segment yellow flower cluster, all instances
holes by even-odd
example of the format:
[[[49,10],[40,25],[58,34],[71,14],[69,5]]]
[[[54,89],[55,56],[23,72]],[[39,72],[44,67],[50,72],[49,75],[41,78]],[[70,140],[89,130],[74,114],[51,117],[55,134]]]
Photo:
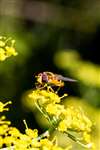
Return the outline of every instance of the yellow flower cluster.
[[[10,124],[10,121],[6,121],[5,119],[7,118],[5,116],[1,116],[0,119],[0,125],[3,125],[2,127],[0,126],[0,134],[4,129],[4,133],[6,131],[5,127],[8,127],[6,126]],[[6,108],[4,107],[7,106],[7,105],[12,103],[11,102],[11,101],[6,102],[8,103],[4,103],[0,102],[0,112],[7,111],[10,109]]]
[[[71,106],[66,108],[62,105],[60,104],[61,100],[64,96],[60,97],[56,93],[49,91],[36,89],[29,95],[33,101],[42,113],[50,121],[53,126],[53,130],[57,130],[64,133],[68,134],[68,136],[76,142],[87,148],[93,148],[93,143],[91,143],[90,133],[92,124],[91,122],[80,109],[77,109]],[[26,127],[25,132],[23,135],[17,128],[11,126],[10,123],[12,122],[4,120],[6,119],[5,116],[1,116],[0,119],[0,148],[8,147],[17,150],[25,149],[26,150],[41,150],[39,149],[46,150],[67,150],[71,149],[71,145],[65,148],[61,148],[60,145],[59,147],[56,141],[52,140],[49,139],[50,134],[49,130],[45,132],[41,135],[38,135],[38,130],[36,129],[33,130],[28,128],[26,122],[24,121]],[[0,103],[0,112],[6,111],[10,110],[9,109],[5,107],[9,104],[11,104],[11,102],[8,102],[4,104],[1,101]],[[69,133],[69,131],[75,132],[80,134],[81,132],[81,140],[78,140],[77,139],[77,138]],[[81,141],[83,142],[84,140],[85,145],[82,143],[81,144]],[[67,95],[66,93],[65,96]]]
[[[91,122],[85,115],[82,111],[83,110],[77,109],[79,108],[75,109],[74,107],[68,107],[70,108],[66,108],[65,112],[63,114],[63,118],[59,124],[58,129],[61,131],[67,131],[67,129],[71,129],[78,132],[83,131],[88,132],[92,131],[91,130],[92,123]]]
[[[7,111],[9,110],[9,108],[5,108],[5,106],[8,106],[6,105],[13,103],[10,101],[6,102],[8,103],[4,103],[0,102],[0,112]]]
[[[86,147],[90,146],[91,141],[90,140],[90,133],[92,125],[92,123],[89,119],[84,113],[81,108],[74,108],[73,106],[65,108],[60,102],[61,102],[62,97],[59,97],[58,94],[55,93],[50,91],[44,90],[35,89],[30,95],[29,93],[29,96],[33,101],[36,105],[37,107],[51,123],[55,129],[59,131],[67,134],[70,130],[71,131],[75,132],[82,136],[81,138],[85,143],[90,144]],[[77,141],[74,136],[74,142],[75,140]],[[71,137],[70,135],[67,136]],[[92,148],[92,143],[91,146]],[[72,138],[73,140],[73,137]]]
[[[42,105],[40,106],[44,105],[42,106],[52,103],[59,103],[61,100],[61,98],[56,94],[50,91],[35,89],[37,90],[33,90],[31,94],[29,94],[29,97],[32,98],[33,102],[35,102],[40,101],[38,102]]]
[[[49,140],[48,138],[49,134],[49,132],[45,132],[44,135],[40,135],[39,137],[38,132],[38,130],[36,129],[33,130],[28,128],[26,122],[24,122],[26,126],[25,132],[23,135],[17,128],[10,126],[11,122],[5,120],[5,116],[2,116],[0,119],[0,148],[3,150],[3,148],[6,149],[23,150],[21,149],[28,150],[68,150],[72,147],[68,146],[67,148],[62,148],[57,145],[57,143],[53,143],[55,142],[53,140]],[[7,110],[9,109],[4,107],[8,105],[9,104],[11,104],[11,102],[8,102],[4,104],[1,101],[0,104],[0,112],[7,111],[9,111]]]
[[[76,131],[85,131],[89,132],[91,131],[91,127],[92,125],[91,121],[87,118],[82,110],[77,108],[76,110],[74,107],[71,107],[65,108],[63,104],[62,106],[60,103],[62,97],[60,97],[55,93],[50,91],[42,90],[35,90],[28,96],[32,98],[34,103],[38,104],[41,108],[47,112],[50,117],[54,117],[58,119],[59,117],[59,122],[58,129],[61,131],[66,131],[67,129],[71,129],[71,128]],[[66,130],[65,128],[66,126]]]
[[[14,47],[15,43],[15,40],[11,39],[12,38],[7,38],[3,36],[0,36],[0,61],[3,61],[7,58],[11,56],[16,56],[18,54],[15,49]]]

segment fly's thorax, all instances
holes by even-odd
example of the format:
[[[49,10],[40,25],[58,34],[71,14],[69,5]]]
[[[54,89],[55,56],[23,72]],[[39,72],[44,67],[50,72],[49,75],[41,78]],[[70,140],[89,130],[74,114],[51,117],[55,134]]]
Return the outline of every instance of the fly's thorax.
[[[50,79],[49,78],[48,83],[54,86],[64,87],[62,86],[64,86],[64,82],[60,80],[52,79]]]

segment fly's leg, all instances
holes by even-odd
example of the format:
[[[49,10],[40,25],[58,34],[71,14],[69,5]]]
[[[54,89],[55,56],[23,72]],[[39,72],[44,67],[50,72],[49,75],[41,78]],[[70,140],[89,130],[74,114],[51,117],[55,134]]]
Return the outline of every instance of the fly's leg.
[[[47,84],[42,85],[44,86],[38,85],[36,85],[36,88],[40,90],[41,90],[47,87]]]
[[[54,92],[54,91],[51,86],[47,86],[47,90],[53,92]]]
[[[55,91],[56,95],[59,91],[61,87],[59,86],[56,92]]]
[[[37,89],[41,90],[46,88],[48,92],[49,91],[54,92],[54,89],[53,91],[52,87],[45,83],[44,85],[37,84],[36,87]]]

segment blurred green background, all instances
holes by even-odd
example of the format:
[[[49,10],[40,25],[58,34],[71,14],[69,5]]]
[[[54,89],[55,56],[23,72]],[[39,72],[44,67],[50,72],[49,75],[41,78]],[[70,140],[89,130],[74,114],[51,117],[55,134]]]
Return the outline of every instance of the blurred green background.
[[[0,36],[10,36],[16,40],[16,50],[19,54],[15,57],[8,58],[5,62],[0,62],[0,100],[5,101],[10,100],[14,101],[11,107],[9,113],[7,113],[9,119],[12,120],[12,124],[17,127],[22,131],[25,129],[22,119],[26,119],[29,127],[33,128],[37,128],[43,131],[46,127],[39,119],[32,109],[28,105],[25,100],[26,100],[25,94],[29,90],[34,89],[34,73],[45,71],[49,71],[73,78],[79,81],[76,83],[66,83],[64,89],[61,89],[60,94],[67,92],[69,96],[66,101],[72,104],[74,100],[74,105],[81,105],[82,107],[86,107],[86,111],[89,116],[94,122],[93,135],[94,140],[97,144],[99,150],[100,142],[99,140],[100,136],[100,74],[100,57],[99,53],[100,47],[100,1],[96,0],[83,0],[85,1],[77,0],[35,0],[0,0]]]

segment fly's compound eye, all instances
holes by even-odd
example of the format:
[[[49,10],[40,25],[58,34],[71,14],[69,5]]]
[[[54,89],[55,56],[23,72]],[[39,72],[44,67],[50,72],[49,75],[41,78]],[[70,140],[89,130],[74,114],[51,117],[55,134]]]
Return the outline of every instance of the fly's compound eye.
[[[42,81],[44,82],[48,82],[48,78],[47,74],[43,73],[42,76]]]

